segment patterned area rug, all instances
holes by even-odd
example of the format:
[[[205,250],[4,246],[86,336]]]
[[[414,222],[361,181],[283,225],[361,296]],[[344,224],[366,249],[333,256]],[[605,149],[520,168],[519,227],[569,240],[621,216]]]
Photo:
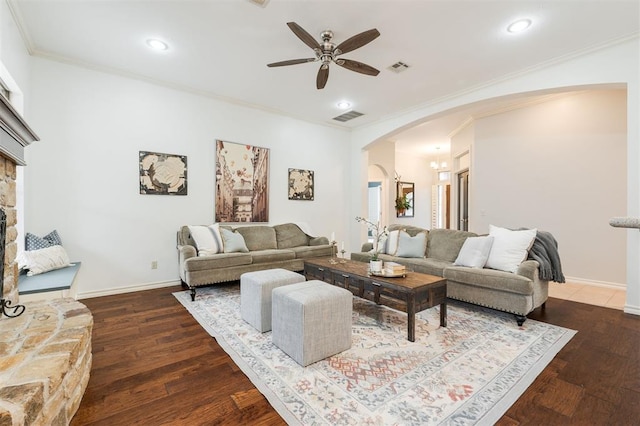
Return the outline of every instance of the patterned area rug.
[[[260,333],[241,319],[239,285],[232,285],[199,289],[196,301],[192,303],[187,291],[173,294],[232,358],[288,424],[327,425],[492,424],[500,418],[576,332],[530,319],[520,328],[512,315],[460,303],[448,303],[448,328],[439,327],[439,308],[432,308],[418,314],[416,320],[416,343],[407,341],[407,314],[354,297],[352,346],[350,350],[302,368],[272,343],[270,332]]]

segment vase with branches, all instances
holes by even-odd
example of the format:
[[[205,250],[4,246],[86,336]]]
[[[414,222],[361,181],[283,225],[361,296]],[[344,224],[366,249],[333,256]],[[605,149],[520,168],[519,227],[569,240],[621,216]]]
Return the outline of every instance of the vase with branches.
[[[382,244],[383,240],[388,234],[387,227],[385,226],[381,228],[380,223],[375,223],[364,218],[359,216],[355,218],[357,222],[364,223],[367,227],[371,234],[373,238],[373,249],[370,255],[370,259],[373,261],[377,261],[380,253],[383,249]]]

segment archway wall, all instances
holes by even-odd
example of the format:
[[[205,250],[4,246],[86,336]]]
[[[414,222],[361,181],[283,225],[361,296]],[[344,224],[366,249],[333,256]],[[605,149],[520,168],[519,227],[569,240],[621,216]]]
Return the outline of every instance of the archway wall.
[[[365,205],[358,203],[367,184],[362,179],[361,160],[363,148],[379,140],[390,138],[394,133],[416,125],[427,119],[470,104],[491,99],[524,94],[547,93],[611,86],[612,87],[627,87],[627,212],[620,212],[621,216],[640,217],[640,68],[639,64],[640,38],[637,36],[578,56],[571,57],[495,81],[465,92],[429,102],[406,112],[354,130],[351,136],[352,178],[351,216],[361,215]],[[626,264],[627,292],[626,312],[640,315],[640,265],[636,261],[640,256],[640,233],[636,231],[614,230],[620,232],[626,232],[627,244]],[[350,235],[352,246],[357,247],[360,239],[357,227],[353,226]]]
[[[374,166],[378,168],[380,173],[384,175],[384,179],[382,179],[381,218],[381,224],[384,225],[388,224],[394,211],[392,205],[392,199],[395,193],[394,179],[395,163],[395,144],[390,141],[379,141],[373,146],[369,146],[369,167]],[[371,175],[368,179],[371,180]]]

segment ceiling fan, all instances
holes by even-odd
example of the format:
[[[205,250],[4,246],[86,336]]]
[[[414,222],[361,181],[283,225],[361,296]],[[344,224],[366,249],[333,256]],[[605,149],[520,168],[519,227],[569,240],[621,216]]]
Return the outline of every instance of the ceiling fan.
[[[322,40],[321,44],[317,41],[304,29],[294,22],[286,23],[296,36],[315,52],[315,58],[309,58],[288,60],[267,64],[268,67],[275,67],[284,66],[321,61],[321,65],[316,78],[316,85],[317,89],[323,89],[327,82],[329,74],[329,66],[332,61],[342,67],[365,75],[376,76],[379,74],[379,70],[358,61],[340,58],[338,56],[352,51],[367,44],[377,38],[380,34],[377,29],[372,29],[358,34],[348,39],[337,45],[332,42],[333,32],[329,30],[323,31],[320,36]]]

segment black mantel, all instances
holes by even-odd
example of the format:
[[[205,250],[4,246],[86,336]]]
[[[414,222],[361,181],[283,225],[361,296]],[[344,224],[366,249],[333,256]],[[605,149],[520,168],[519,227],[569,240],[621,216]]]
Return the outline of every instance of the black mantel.
[[[0,95],[0,153],[14,161],[17,165],[26,166],[24,159],[24,147],[35,141],[39,140],[38,137],[28,125],[22,117],[4,97]]]

